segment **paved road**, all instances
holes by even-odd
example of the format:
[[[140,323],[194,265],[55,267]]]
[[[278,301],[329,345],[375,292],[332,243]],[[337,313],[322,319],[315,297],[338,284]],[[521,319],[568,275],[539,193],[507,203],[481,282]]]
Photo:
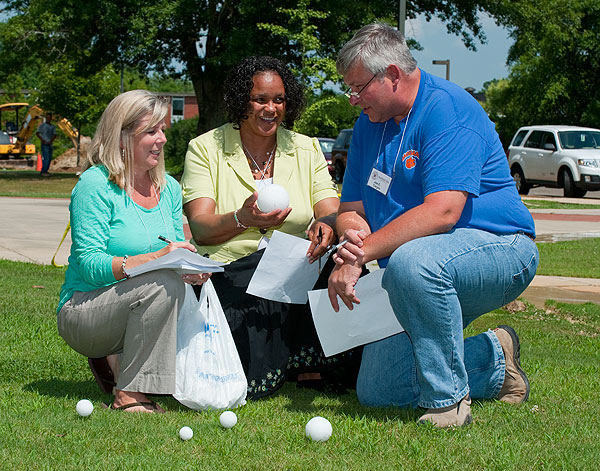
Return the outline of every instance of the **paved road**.
[[[41,199],[0,197],[0,259],[49,264],[60,242],[68,222],[68,199]],[[575,210],[534,210],[533,214],[539,241],[564,240],[585,237],[600,237],[600,193],[598,199],[599,209]],[[590,280],[561,277],[549,277],[537,276],[524,295],[527,300],[541,307],[545,299],[551,298],[559,301],[582,302],[591,301],[600,303],[600,280]],[[56,264],[66,264],[70,248],[70,237],[68,235],[56,256]],[[552,197],[565,202],[575,202],[580,200]],[[545,196],[532,194],[530,197],[538,199]],[[190,229],[184,224],[188,238]]]

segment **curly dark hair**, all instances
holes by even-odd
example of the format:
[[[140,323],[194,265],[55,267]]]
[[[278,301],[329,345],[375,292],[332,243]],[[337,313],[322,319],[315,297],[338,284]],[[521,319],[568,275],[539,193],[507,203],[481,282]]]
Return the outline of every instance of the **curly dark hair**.
[[[249,118],[250,93],[254,85],[253,78],[257,73],[272,71],[280,76],[284,85],[286,101],[285,115],[282,124],[286,128],[291,129],[295,121],[300,115],[304,109],[305,105],[304,87],[298,82],[288,67],[281,60],[268,56],[253,56],[244,59],[230,71],[224,85],[225,92],[224,97],[226,111],[229,121],[233,123],[235,128],[239,129],[241,122]]]

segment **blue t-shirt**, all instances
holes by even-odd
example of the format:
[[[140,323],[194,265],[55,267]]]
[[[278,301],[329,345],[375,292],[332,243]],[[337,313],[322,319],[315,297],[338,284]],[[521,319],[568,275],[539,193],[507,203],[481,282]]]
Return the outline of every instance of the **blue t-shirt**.
[[[449,82],[421,71],[419,90],[410,113],[397,125],[393,118],[385,123],[372,123],[363,112],[356,122],[349,151],[341,202],[362,201],[372,231],[377,231],[408,210],[423,203],[428,194],[449,190],[466,191],[468,196],[462,215],[455,228],[475,228],[498,234],[508,234],[522,231],[535,237],[534,220],[520,199],[502,146],[493,124],[477,101],[463,89]],[[387,196],[366,185],[374,167],[392,178]],[[380,266],[386,266],[386,258],[379,260]]]

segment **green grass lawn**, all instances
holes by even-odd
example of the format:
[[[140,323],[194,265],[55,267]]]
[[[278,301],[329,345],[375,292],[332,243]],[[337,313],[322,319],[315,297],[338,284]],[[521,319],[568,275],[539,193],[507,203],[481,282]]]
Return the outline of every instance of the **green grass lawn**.
[[[130,414],[102,409],[100,404],[111,399],[98,389],[83,357],[68,347],[57,334],[55,308],[65,270],[44,266],[0,260],[1,285],[0,296],[0,469],[13,470],[130,470],[421,470],[557,470],[593,470],[598,469],[600,432],[600,305],[549,305],[541,311],[530,306],[523,312],[494,311],[477,320],[466,332],[467,336],[504,323],[514,326],[522,338],[522,362],[532,384],[529,402],[515,406],[493,401],[473,401],[474,424],[451,432],[415,425],[420,411],[360,407],[353,392],[336,397],[299,389],[290,383],[272,398],[250,403],[237,410],[238,423],[232,430],[223,430],[218,423],[219,412],[194,412],[167,397],[155,398],[169,413],[162,415]],[[312,443],[303,435],[306,422],[315,415],[325,416],[333,424],[333,435],[327,443]],[[96,408],[89,418],[80,418],[75,411],[75,405],[80,398],[89,398]],[[177,433],[184,424],[195,430],[193,439],[184,443]]]
[[[600,238],[588,238],[579,240],[548,243],[537,243],[540,257],[540,261],[537,274],[542,275],[564,276],[588,278],[600,278],[600,263],[597,262],[600,258]]]
[[[10,170],[2,169],[0,172],[0,196],[30,197],[47,198],[70,198],[71,191],[77,182],[78,176],[73,173],[51,173],[49,177],[42,177],[38,172],[30,170]]]
[[[600,209],[600,205],[596,204],[577,203],[563,203],[555,201],[547,200],[534,200],[526,199],[522,201],[528,209],[593,209]]]

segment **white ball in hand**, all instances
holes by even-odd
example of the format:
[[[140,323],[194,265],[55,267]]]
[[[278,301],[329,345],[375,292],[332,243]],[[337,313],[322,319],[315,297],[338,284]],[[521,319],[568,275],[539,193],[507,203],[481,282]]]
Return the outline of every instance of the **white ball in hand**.
[[[271,184],[260,189],[258,194],[257,205],[259,210],[264,213],[268,213],[277,209],[285,210],[289,205],[289,195],[285,188],[276,184]]]
[[[306,426],[305,430],[306,436],[310,438],[314,441],[321,442],[327,441],[331,437],[332,433],[332,427],[330,422],[326,419],[317,415],[316,417],[310,419]]]

